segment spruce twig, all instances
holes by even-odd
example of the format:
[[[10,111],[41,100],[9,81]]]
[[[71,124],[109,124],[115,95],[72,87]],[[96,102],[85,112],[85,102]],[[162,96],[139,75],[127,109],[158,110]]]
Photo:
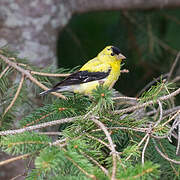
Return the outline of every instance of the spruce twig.
[[[60,120],[56,120],[48,122],[43,123],[36,125],[23,128],[15,130],[0,131],[0,136],[8,135],[19,134],[24,133],[22,132],[30,131],[38,129],[52,126],[65,123],[69,122],[73,122],[74,121],[78,118],[80,118],[80,116],[76,116],[78,117],[67,118],[61,119]]]
[[[113,161],[113,165],[112,170],[111,180],[115,180],[116,170],[117,166],[116,157],[117,153],[115,149],[115,146],[107,129],[104,124],[99,121],[94,117],[95,118],[91,118],[92,121],[100,127],[105,134],[109,142],[109,144],[111,148],[112,157]]]

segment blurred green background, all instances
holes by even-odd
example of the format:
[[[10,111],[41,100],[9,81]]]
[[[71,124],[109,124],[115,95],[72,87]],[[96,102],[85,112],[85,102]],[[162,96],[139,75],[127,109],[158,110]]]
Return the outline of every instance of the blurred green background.
[[[100,12],[89,13],[80,15],[74,15],[70,22],[60,33],[57,47],[58,61],[58,66],[60,67],[71,68],[77,66],[82,65],[94,57],[107,45],[113,45],[118,47],[127,58],[122,68],[128,69],[131,72],[122,74],[115,86],[115,89],[128,96],[136,96],[139,91],[149,82],[160,75],[168,72],[175,58],[177,53],[180,49],[180,10],[160,10],[154,11],[132,11]]]

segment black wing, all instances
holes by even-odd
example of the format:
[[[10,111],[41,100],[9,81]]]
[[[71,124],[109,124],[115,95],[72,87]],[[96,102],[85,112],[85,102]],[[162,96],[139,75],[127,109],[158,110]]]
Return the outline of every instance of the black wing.
[[[106,78],[109,74],[111,70],[109,68],[108,72],[95,72],[83,71],[79,71],[74,73],[70,75],[62,81],[57,84],[53,87],[53,89],[59,86],[78,85],[76,84],[78,84],[90,82],[92,81],[99,80]]]

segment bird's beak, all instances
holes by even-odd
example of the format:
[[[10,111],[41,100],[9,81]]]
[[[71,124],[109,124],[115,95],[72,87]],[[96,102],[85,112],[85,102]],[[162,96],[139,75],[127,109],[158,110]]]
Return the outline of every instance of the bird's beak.
[[[120,54],[117,55],[118,59],[122,59],[120,60],[126,59],[126,57],[120,53]]]

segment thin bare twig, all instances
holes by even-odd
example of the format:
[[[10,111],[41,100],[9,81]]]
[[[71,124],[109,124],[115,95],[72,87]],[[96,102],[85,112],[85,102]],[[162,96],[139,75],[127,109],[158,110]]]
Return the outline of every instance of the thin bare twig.
[[[176,151],[176,155],[180,156],[180,123],[179,123],[177,128],[178,130],[177,134],[178,136],[178,141]],[[179,119],[180,121],[180,116]]]
[[[90,138],[99,142],[104,145],[111,150],[111,147],[106,143],[100,139],[97,138],[88,134],[85,134],[86,136]]]
[[[90,174],[85,170],[78,165],[72,158],[66,155],[64,156],[70,161],[81,171],[88,177],[94,180],[96,180],[96,179],[95,175],[91,174]],[[66,152],[68,151],[64,148],[60,148],[63,150]]]
[[[176,114],[173,115],[169,120],[162,124],[162,126],[165,126],[166,125],[171,121],[177,116],[179,115],[180,111],[179,109],[176,113]]]
[[[138,132],[145,132],[150,128],[136,128],[122,127],[109,127],[106,129],[110,130],[114,130],[113,129],[117,130],[121,129],[122,130],[130,130]],[[102,129],[94,129],[96,130],[92,130],[92,132],[102,131]]]
[[[112,100],[121,100],[119,99],[127,100],[131,100],[129,101],[133,100],[136,101],[140,99],[132,97],[123,96],[119,96],[117,97],[113,97]]]
[[[129,73],[129,70],[127,69],[123,69],[119,71],[122,73]]]
[[[18,88],[13,99],[10,104],[5,110],[3,114],[4,117],[5,115],[11,108],[14,104],[16,100],[17,99],[23,84],[24,80],[24,75],[22,75]]]
[[[63,134],[60,132],[38,132],[38,134],[41,134],[51,136],[59,136]]]
[[[51,146],[58,146],[63,147],[67,145],[66,140],[68,139],[66,138],[58,140],[57,140],[54,142],[48,144]],[[63,143],[63,144],[62,145],[62,143]]]
[[[145,144],[142,152],[142,164],[144,167],[144,159],[145,151],[149,142],[150,138],[150,136],[148,136]]]
[[[176,111],[180,110],[180,106],[177,106],[170,109],[166,110],[163,111],[163,119],[164,117],[164,116],[171,115],[173,113],[178,112]],[[152,110],[154,111],[147,112],[146,115],[149,116],[153,115],[153,114],[157,113],[157,110]]]
[[[25,175],[25,173],[20,173],[22,174],[19,174],[9,180],[15,180],[20,177]]]
[[[26,154],[19,156],[11,158],[7,160],[2,161],[0,162],[0,166],[2,166],[10,163],[15,161],[29,157],[29,156],[33,154],[29,153],[27,154]]]
[[[9,66],[8,66],[1,72],[0,76],[0,80],[2,77],[6,72],[9,68]]]
[[[163,114],[162,104],[158,99],[157,101],[159,105],[159,109],[160,113],[158,121],[157,121],[153,127],[154,129],[157,125],[158,127],[158,124],[161,122]]]
[[[75,116],[77,117],[66,118],[58,120],[56,120],[48,122],[43,123],[36,125],[23,128],[15,130],[0,131],[0,136],[5,135],[10,135],[22,133],[28,131],[30,131],[42,128],[53,126],[59,124],[70,122],[72,122],[76,120],[78,118],[82,116]]]
[[[48,73],[40,72],[34,71],[30,71],[31,75],[32,74],[43,76],[56,77],[66,77],[70,75],[71,74],[62,74]]]
[[[139,148],[146,139],[149,135],[148,132],[138,144],[138,146]]]
[[[180,50],[177,55],[175,60],[172,65],[168,76],[167,81],[169,81],[171,77],[175,67],[180,57]]]

